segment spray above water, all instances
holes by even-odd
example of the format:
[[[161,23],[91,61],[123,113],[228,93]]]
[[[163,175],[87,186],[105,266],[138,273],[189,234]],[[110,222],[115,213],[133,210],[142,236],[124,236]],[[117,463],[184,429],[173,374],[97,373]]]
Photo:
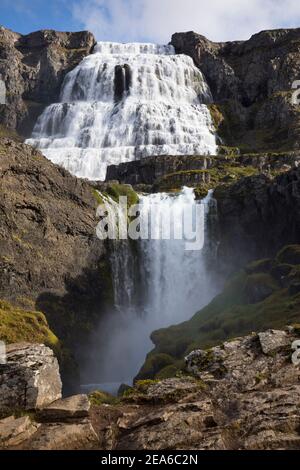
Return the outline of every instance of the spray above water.
[[[214,202],[211,191],[203,201],[196,201],[194,189],[184,188],[181,192],[175,195],[160,193],[140,197],[141,222],[153,226],[158,239],[141,240],[133,246],[131,241],[113,241],[112,265],[117,313],[111,315],[103,321],[95,338],[95,356],[104,358],[89,369],[89,376],[102,382],[131,382],[136,375],[144,361],[146,355],[153,347],[149,336],[154,330],[187,320],[210,301],[215,293],[215,287],[207,266],[210,248],[208,233],[208,218]],[[163,239],[161,219],[168,217],[173,228],[182,224],[183,217],[187,206],[201,206],[202,210],[197,212],[203,215],[195,219],[197,237],[205,240],[201,250],[186,251],[186,239]],[[113,206],[117,211],[116,202]]]
[[[209,88],[201,72],[194,64],[190,57],[183,55],[176,55],[173,47],[150,44],[97,43],[93,54],[87,57],[72,71],[65,78],[61,94],[61,102],[49,106],[40,117],[34,129],[32,137],[26,142],[39,148],[53,162],[63,166],[76,176],[97,180],[105,180],[107,166],[155,155],[179,155],[216,154],[216,140],[210,113],[206,104],[212,100]]]

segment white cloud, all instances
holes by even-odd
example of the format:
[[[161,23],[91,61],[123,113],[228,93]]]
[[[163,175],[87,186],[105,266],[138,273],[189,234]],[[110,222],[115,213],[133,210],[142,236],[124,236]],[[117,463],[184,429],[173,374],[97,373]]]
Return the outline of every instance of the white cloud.
[[[73,9],[74,16],[87,29],[93,31],[99,40],[134,41],[140,41],[145,40],[164,43],[169,42],[171,35],[175,32],[193,30],[202,34],[215,41],[222,41],[242,39],[247,39],[253,34],[263,29],[300,26],[300,17],[299,0],[78,0]]]

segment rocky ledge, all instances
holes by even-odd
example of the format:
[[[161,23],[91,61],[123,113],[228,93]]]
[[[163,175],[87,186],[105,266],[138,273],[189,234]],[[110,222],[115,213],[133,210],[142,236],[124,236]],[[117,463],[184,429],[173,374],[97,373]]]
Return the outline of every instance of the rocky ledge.
[[[0,410],[5,417],[0,422],[0,449],[62,450],[66,449],[139,450],[171,450],[284,449],[300,449],[300,368],[296,365],[300,355],[296,348],[300,340],[299,327],[290,327],[285,330],[269,330],[234,339],[211,349],[193,351],[186,357],[185,366],[178,377],[162,380],[149,380],[137,382],[133,388],[127,388],[120,400],[97,392],[92,394],[91,405],[87,396],[80,395],[62,399],[60,393],[57,362],[53,358],[51,351],[43,345],[14,345],[9,352],[7,365],[0,369],[0,378],[3,379],[8,370],[13,371],[16,384],[6,388],[2,379]],[[41,377],[35,381],[36,396],[43,396],[43,400],[22,402],[18,397],[22,391],[26,392],[26,381],[32,390],[32,377]],[[11,413],[3,404],[3,400],[10,403]],[[96,397],[101,398],[101,404],[97,403]],[[18,385],[21,378],[24,385]],[[48,367],[48,375],[43,374]]]
[[[186,368],[180,377],[162,380],[138,382],[134,389],[128,390],[119,405],[94,407],[92,413],[94,426],[99,435],[104,449],[132,450],[140,449],[153,450],[191,450],[296,449],[300,449],[300,437],[299,433],[300,421],[300,369],[292,363],[292,343],[300,337],[296,331],[291,328],[284,331],[269,330],[259,334],[254,333],[245,337],[236,339],[206,351],[198,350],[191,353],[186,359]]]
[[[172,41],[177,53],[184,53],[191,56],[204,74],[210,86],[214,100],[214,104],[211,109],[219,135],[224,138],[227,144],[237,146],[244,150],[258,151],[283,148],[288,149],[299,149],[299,129],[300,121],[299,106],[293,105],[291,101],[292,91],[292,83],[299,78],[299,60],[300,29],[283,29],[264,31],[254,35],[249,40],[221,43],[215,43],[195,32],[177,33],[173,35]]]
[[[89,449],[98,445],[98,438],[89,419],[90,404],[87,395],[78,395],[63,399],[61,394],[62,388],[58,363],[51,350],[43,345],[37,344],[15,344],[7,347],[6,363],[0,366],[0,415],[5,416],[0,422],[0,449],[64,450]]]

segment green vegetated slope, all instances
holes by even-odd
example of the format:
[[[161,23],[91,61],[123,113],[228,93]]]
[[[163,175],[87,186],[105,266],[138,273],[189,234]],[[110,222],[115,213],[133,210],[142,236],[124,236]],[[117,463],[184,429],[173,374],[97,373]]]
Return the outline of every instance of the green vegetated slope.
[[[137,379],[152,378],[161,378],[175,375],[184,365],[184,357],[191,351],[198,348],[207,349],[218,344],[223,341],[242,335],[269,328],[280,328],[300,322],[300,245],[294,245],[283,248],[274,259],[259,260],[250,264],[241,272],[237,274],[227,282],[222,293],[215,298],[211,303],[195,315],[191,320],[184,323],[154,332],[151,336],[156,348],[148,355]]]
[[[58,348],[59,344],[59,340],[51,330],[43,313],[34,311],[25,310],[14,306],[10,303],[6,301],[0,300],[0,340],[8,344],[24,342],[35,343],[43,343],[54,349]]]

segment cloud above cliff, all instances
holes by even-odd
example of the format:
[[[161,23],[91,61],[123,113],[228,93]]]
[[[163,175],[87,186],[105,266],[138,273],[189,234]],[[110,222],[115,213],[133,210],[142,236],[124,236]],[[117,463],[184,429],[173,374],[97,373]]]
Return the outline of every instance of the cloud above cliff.
[[[134,41],[141,41],[146,40],[167,43],[174,32],[192,30],[203,34],[213,40],[220,41],[249,38],[252,34],[263,29],[300,26],[300,17],[299,0],[191,0],[79,0],[74,3],[73,10],[74,18],[86,28],[93,31],[99,40]]]

